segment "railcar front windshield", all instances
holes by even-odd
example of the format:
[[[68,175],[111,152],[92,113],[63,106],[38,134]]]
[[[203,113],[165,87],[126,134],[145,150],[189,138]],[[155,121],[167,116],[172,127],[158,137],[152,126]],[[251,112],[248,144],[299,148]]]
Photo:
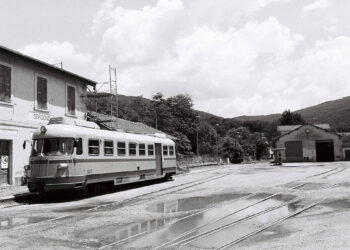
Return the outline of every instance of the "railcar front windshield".
[[[66,155],[70,155],[73,153],[74,145],[74,138],[43,138],[39,139],[35,139],[33,142],[31,156],[53,156]]]

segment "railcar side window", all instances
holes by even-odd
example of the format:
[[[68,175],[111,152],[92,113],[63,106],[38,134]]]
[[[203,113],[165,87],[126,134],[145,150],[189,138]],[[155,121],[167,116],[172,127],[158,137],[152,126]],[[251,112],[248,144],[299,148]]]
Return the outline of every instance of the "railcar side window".
[[[104,155],[111,156],[113,155],[114,150],[114,146],[113,141],[105,140],[104,143]]]
[[[89,155],[99,155],[99,140],[95,139],[89,139],[88,144],[89,151]]]
[[[129,156],[135,156],[136,154],[136,145],[138,144],[134,143],[129,143]]]
[[[82,138],[79,138],[76,142],[76,148],[77,146],[76,150],[76,154],[78,155],[82,155],[83,153],[83,145],[82,140],[83,142]]]
[[[118,155],[121,156],[125,156],[126,152],[126,143],[124,142],[119,142],[117,143],[117,147]]]
[[[164,145],[163,148],[163,155],[166,156],[168,155],[168,146]]]
[[[153,145],[148,145],[148,154],[149,156],[153,156],[154,154],[154,145],[152,144]]]
[[[169,146],[169,154],[170,156],[174,156],[174,146]]]
[[[146,154],[145,144],[139,144],[139,156],[145,156]]]

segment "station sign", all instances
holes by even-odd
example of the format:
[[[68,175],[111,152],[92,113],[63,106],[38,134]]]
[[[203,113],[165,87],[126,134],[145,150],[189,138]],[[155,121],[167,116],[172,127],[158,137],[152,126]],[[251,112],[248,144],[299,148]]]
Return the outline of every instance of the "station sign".
[[[31,112],[30,114],[29,112],[29,117],[27,117],[31,120],[42,121],[49,121],[51,117],[51,115],[46,113]]]

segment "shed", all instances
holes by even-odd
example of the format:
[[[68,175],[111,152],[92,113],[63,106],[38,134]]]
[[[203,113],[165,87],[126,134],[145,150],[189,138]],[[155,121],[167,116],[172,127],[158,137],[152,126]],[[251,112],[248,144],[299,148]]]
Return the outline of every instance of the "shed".
[[[304,125],[295,126],[294,129],[284,133],[276,139],[276,147],[281,148],[285,147],[287,149],[282,154],[282,160],[285,162],[296,162],[309,161],[326,162],[345,159],[344,158],[342,136],[336,133],[329,131],[328,126],[320,126],[308,124]],[[282,132],[286,130],[282,128]]]

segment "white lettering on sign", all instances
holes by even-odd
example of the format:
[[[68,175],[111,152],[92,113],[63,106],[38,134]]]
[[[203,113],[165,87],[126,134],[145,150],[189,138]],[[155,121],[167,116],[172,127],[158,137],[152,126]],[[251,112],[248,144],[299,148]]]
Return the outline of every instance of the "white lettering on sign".
[[[50,115],[49,114],[45,114],[33,113],[33,119],[38,120],[46,120],[48,121],[50,119]]]

